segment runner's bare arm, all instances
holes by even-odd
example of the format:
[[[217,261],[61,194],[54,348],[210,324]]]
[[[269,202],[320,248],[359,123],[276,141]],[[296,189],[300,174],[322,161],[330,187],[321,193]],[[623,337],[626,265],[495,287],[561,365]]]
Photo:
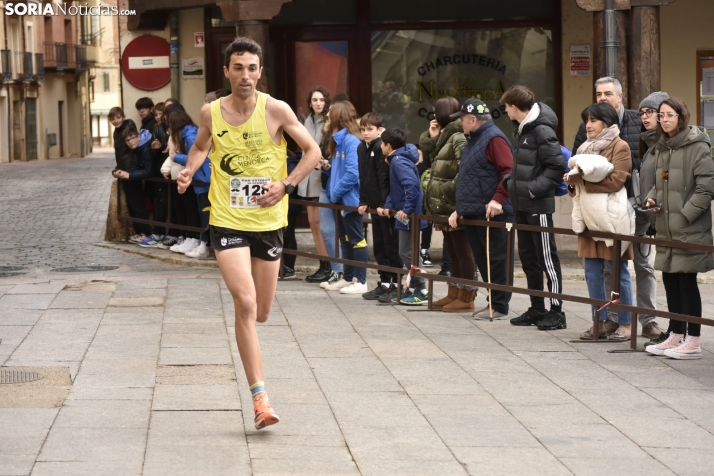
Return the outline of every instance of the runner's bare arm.
[[[195,142],[189,151],[186,166],[180,173],[177,179],[179,193],[184,193],[191,183],[194,174],[203,164],[208,154],[211,144],[212,136],[211,123],[211,115],[210,102],[201,108],[200,115],[199,128]]]
[[[286,179],[295,186],[315,168],[320,158],[320,148],[302,124],[298,120],[291,108],[284,102],[270,98],[266,106],[266,117],[268,125],[270,131],[276,130],[275,134],[279,139],[283,131],[292,137],[303,152],[303,156],[293,171]],[[280,182],[273,182],[264,187],[268,190],[258,201],[262,207],[269,207],[278,203],[285,195],[285,185]],[[277,126],[274,130],[270,125]]]

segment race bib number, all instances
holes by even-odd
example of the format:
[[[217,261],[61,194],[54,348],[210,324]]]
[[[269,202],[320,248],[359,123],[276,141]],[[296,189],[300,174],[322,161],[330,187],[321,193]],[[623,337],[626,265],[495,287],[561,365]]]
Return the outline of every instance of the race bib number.
[[[236,178],[234,177],[230,179],[230,208],[236,208],[259,207],[258,198],[268,191],[263,187],[271,181],[269,177],[246,177]]]

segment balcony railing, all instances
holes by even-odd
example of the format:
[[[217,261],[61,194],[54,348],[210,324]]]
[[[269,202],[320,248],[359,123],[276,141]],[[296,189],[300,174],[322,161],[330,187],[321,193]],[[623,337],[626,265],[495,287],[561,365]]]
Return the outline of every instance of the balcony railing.
[[[28,52],[23,53],[23,57],[24,81],[32,81],[34,72],[33,63],[33,54]]]
[[[39,82],[43,82],[44,80],[45,69],[44,64],[44,55],[40,53],[35,53],[35,80]]]
[[[57,42],[45,42],[44,68],[47,70],[54,70],[58,71],[65,70],[70,70],[83,71],[87,69],[87,61],[86,46]]]
[[[12,80],[12,71],[11,50],[0,50],[0,70],[2,73],[1,77],[3,81],[8,81]]]

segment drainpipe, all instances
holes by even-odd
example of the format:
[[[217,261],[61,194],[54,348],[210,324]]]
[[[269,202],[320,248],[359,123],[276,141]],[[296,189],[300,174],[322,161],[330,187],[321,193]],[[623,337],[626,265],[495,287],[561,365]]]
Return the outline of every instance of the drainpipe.
[[[605,76],[617,77],[617,51],[619,46],[618,35],[617,15],[614,9],[614,0],[606,0],[605,5],[605,9],[603,13],[603,41],[601,45],[604,50]]]
[[[170,64],[171,68],[170,72],[171,90],[171,97],[181,101],[180,94],[179,69],[179,37],[178,12],[174,10],[170,15],[169,21],[170,27]]]

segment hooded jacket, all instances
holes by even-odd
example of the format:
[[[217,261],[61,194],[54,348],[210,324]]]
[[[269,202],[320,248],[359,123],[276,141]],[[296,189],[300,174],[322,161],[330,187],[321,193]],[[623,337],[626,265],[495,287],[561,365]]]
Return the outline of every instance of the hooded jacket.
[[[656,213],[656,238],[705,245],[712,245],[712,225],[711,202],[714,195],[714,164],[712,160],[710,139],[705,129],[694,126],[690,126],[679,134],[672,138],[661,137],[655,146],[655,184],[648,194],[647,198],[653,198],[657,204],[661,204],[661,210]],[[658,246],[655,261],[655,268],[668,273],[692,273],[705,272],[714,269],[713,253]],[[662,175],[667,171],[667,181]]]
[[[174,162],[185,167],[188,159],[188,153],[196,139],[198,128],[192,125],[185,125],[182,130],[181,133],[186,150],[186,153],[174,153]],[[211,177],[210,159],[207,156],[206,158],[201,166],[195,173],[193,179],[200,182],[210,183]],[[208,193],[209,186],[198,185],[194,185],[194,190],[196,194]]]
[[[136,167],[127,171],[129,174],[129,180],[141,180],[155,176],[154,162],[154,155],[152,149],[150,148],[150,144],[153,139],[151,132],[145,129],[141,129],[139,133],[140,137],[140,141],[138,147],[133,150],[130,149],[136,158]]]
[[[425,193],[425,210],[430,214],[445,216],[451,215],[456,209],[456,187],[460,162],[463,150],[466,144],[466,138],[463,133],[459,121],[448,124],[439,138],[446,135],[447,139],[443,145],[433,156],[431,163],[431,172]]]
[[[555,212],[555,191],[562,182],[566,168],[560,145],[555,131],[558,125],[558,120],[552,109],[544,103],[535,103],[522,123],[513,122],[516,129],[514,133],[514,162],[512,172],[504,177],[514,211],[542,214],[551,214]]]
[[[396,211],[402,211],[407,214],[415,213],[421,213],[423,204],[423,192],[416,164],[419,158],[418,150],[414,144],[408,144],[398,149],[386,159],[389,164],[390,180],[390,193],[386,200],[384,208]],[[395,228],[399,230],[408,230],[411,228],[398,220],[395,220]],[[420,220],[420,229],[425,228],[428,223],[424,220]]]
[[[348,128],[343,128],[332,136],[336,144],[336,151],[334,156],[330,160],[331,168],[322,171],[329,177],[325,189],[326,197],[330,203],[340,203],[348,206],[359,207],[359,173],[357,151],[360,142],[359,138],[348,132]]]
[[[642,127],[642,122],[638,115],[637,111],[625,109],[623,115],[622,121],[619,126],[620,130],[620,138],[626,141],[630,149],[633,169],[639,169],[640,165],[639,156],[639,137]],[[587,140],[587,135],[584,122],[580,124],[574,144],[573,153],[577,153],[578,148]]]
[[[656,141],[656,129],[645,131],[640,134],[641,139],[648,147],[647,151],[641,155],[639,179],[640,205],[644,205],[646,201],[648,193],[654,187],[655,179],[656,158],[654,146]],[[636,233],[638,236],[646,233],[650,225],[655,225],[656,214],[652,212],[637,211],[636,216]]]
[[[114,130],[113,135],[113,140],[115,152],[116,165],[116,169],[126,171],[137,167],[136,156],[131,148],[125,143],[123,136],[124,131],[128,128],[136,128],[134,121],[130,119],[125,119],[119,127]]]

